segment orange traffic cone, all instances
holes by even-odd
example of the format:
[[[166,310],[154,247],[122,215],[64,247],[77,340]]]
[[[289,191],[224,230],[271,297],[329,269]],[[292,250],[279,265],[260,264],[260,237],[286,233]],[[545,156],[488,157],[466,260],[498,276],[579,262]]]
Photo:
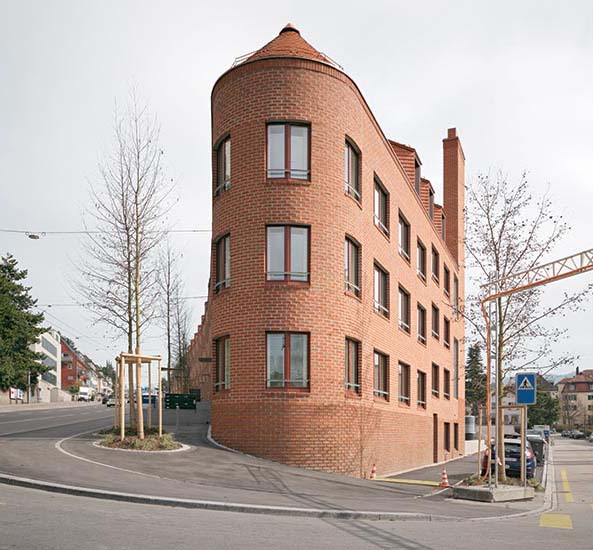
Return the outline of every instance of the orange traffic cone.
[[[377,470],[376,468],[376,464],[373,464],[370,475],[370,479],[375,479],[376,477]]]
[[[447,467],[443,466],[442,475],[441,481],[439,485],[441,487],[450,487],[446,470],[446,468]]]

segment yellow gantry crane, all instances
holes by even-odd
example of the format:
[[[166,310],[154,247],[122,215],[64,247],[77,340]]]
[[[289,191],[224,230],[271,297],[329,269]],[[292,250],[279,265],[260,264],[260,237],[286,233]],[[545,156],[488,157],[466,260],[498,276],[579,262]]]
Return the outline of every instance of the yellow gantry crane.
[[[481,286],[487,296],[481,302],[481,308],[486,327],[486,397],[487,439],[486,448],[489,454],[491,436],[491,420],[492,406],[490,394],[491,390],[491,328],[490,317],[486,306],[497,299],[587,272],[593,270],[593,248],[557,260],[493,281]],[[500,441],[496,437],[496,456],[500,457]],[[497,410],[496,418],[498,424],[499,416],[498,409],[500,405],[497,398]],[[488,472],[490,477],[490,466]]]

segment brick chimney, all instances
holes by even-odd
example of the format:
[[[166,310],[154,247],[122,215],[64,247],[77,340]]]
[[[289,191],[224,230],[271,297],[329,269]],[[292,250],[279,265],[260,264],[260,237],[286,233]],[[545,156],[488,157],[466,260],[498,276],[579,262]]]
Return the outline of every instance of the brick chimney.
[[[462,147],[455,128],[449,128],[447,138],[443,139],[443,178],[444,198],[443,207],[447,219],[446,228],[446,244],[458,263],[462,264],[464,260],[464,249],[463,245],[464,233],[464,191],[465,159]]]

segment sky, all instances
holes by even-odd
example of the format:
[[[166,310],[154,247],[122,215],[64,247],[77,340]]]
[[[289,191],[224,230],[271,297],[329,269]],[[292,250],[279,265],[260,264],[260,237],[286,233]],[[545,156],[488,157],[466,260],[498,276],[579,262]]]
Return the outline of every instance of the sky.
[[[457,127],[466,157],[466,179],[488,170],[501,170],[516,180],[527,169],[534,196],[547,190],[555,201],[555,209],[573,225],[570,235],[551,255],[550,260],[592,247],[593,159],[593,4],[590,0],[565,2],[549,1],[494,2],[370,0],[353,9],[343,2],[319,0],[227,2],[172,1],[0,0],[0,228],[40,232],[82,230],[85,210],[89,207],[89,185],[98,181],[97,163],[111,147],[114,104],[124,104],[134,85],[161,123],[161,140],[167,171],[175,183],[176,204],[167,220],[175,229],[210,229],[211,162],[210,95],[213,84],[237,57],[262,47],[290,21],[312,45],[338,62],[358,85],[387,137],[415,146],[422,160],[423,175],[432,181],[440,203],[442,183],[442,141],[448,127]],[[110,337],[105,327],[96,326],[84,308],[70,305],[78,299],[71,290],[84,249],[79,235],[46,235],[35,241],[22,234],[0,233],[0,254],[12,253],[29,272],[28,283],[51,324],[75,341],[79,349],[101,364],[126,347],[124,341]],[[209,233],[178,233],[171,236],[181,254],[186,297],[203,296],[207,293],[210,244]],[[593,369],[593,305],[590,299],[584,310],[555,321],[569,331],[569,338],[558,345],[558,353],[567,350],[580,355],[579,367]],[[593,282],[593,273],[547,287],[544,300],[551,304],[565,292]],[[151,328],[143,352],[161,354],[165,348],[161,328]],[[203,309],[203,298],[191,298],[192,325],[196,327]]]

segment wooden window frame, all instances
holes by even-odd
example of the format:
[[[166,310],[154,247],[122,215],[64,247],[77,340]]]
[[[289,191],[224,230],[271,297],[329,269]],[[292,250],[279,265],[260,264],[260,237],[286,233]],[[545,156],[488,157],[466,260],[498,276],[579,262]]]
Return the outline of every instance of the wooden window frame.
[[[409,264],[411,260],[411,226],[409,222],[405,216],[400,210],[398,213],[398,245],[399,253],[406,261]],[[402,227],[404,228],[406,233],[405,240],[405,248],[402,248]]]
[[[350,337],[345,337],[345,389],[349,392],[359,394],[361,393],[361,386],[360,382],[361,374],[361,343],[360,341]]]
[[[389,401],[389,356],[380,351],[375,349],[373,352],[373,394],[375,398]],[[377,370],[377,357],[379,360],[379,367]],[[384,389],[377,387],[382,385]],[[377,384],[378,381],[383,383]]]
[[[440,398],[440,366],[433,362],[431,366],[431,393],[433,397]],[[436,371],[436,376],[434,375]]]
[[[266,388],[269,390],[276,390],[296,392],[309,392],[310,388],[311,338],[309,332],[295,331],[266,331],[266,338],[265,342],[266,348]],[[291,386],[291,366],[290,357],[291,335],[303,335],[307,336],[307,356],[306,373],[306,387],[296,386]],[[268,335],[280,334],[284,335],[284,378],[282,386],[270,386],[270,379],[268,367]]]
[[[446,264],[444,262],[443,264],[443,289],[446,296],[449,297],[450,295],[450,271]]]
[[[345,137],[345,156],[348,155],[347,168],[345,158],[345,169],[347,170],[344,176],[344,188],[345,194],[349,196],[359,203],[362,203],[362,181],[361,152],[352,139]],[[351,172],[351,164],[349,160],[352,154],[356,155],[357,169],[356,178],[357,188],[352,185]]]
[[[431,331],[432,337],[439,341],[440,338],[440,309],[432,302],[431,311]],[[436,320],[436,332],[435,329],[435,318]]]
[[[220,138],[215,146],[216,162],[216,175],[214,191],[214,195],[215,197],[231,188],[232,166],[232,143],[230,134],[227,134]],[[228,179],[225,178],[224,167],[226,164],[226,158],[227,154],[225,146],[227,142],[229,145],[229,154],[230,158]],[[221,175],[221,166],[222,168],[222,178]]]
[[[427,251],[426,247],[423,242],[419,239],[417,239],[416,269],[418,277],[424,282],[428,281],[427,280]],[[423,265],[423,270],[422,272],[421,267],[419,264],[419,252],[422,251]]]
[[[451,443],[450,438],[451,440],[451,435],[450,422],[444,422],[443,425],[443,436],[444,442],[443,440],[444,450],[446,452],[451,452]]]
[[[374,178],[373,195],[373,218],[375,227],[386,237],[389,238],[390,234],[390,196],[388,191],[379,178],[375,174]],[[376,207],[376,190],[377,188],[384,197],[385,209],[385,221],[381,220],[375,213]]]
[[[382,267],[377,261],[374,262],[373,279],[373,304],[375,312],[389,320],[390,314],[389,296],[390,292],[389,272]],[[381,297],[385,300],[384,304],[376,301],[375,296],[376,292],[375,283],[375,271],[377,271],[383,275],[384,285],[383,292]]]
[[[282,120],[271,120],[266,122],[265,132],[266,140],[266,177],[268,181],[273,182],[283,181],[306,182],[311,182],[311,152],[312,132],[311,123],[304,121]],[[292,175],[291,162],[291,127],[304,127],[308,128],[307,161],[306,178],[300,178]],[[276,176],[270,175],[269,160],[269,139],[268,128],[271,126],[284,126],[284,167],[282,176]]]
[[[440,254],[433,244],[431,247],[431,276],[434,282],[439,286],[440,280]],[[435,263],[435,258],[436,260],[436,266]]]
[[[448,400],[450,399],[451,395],[451,377],[450,370],[445,368],[443,370],[443,397]]]
[[[226,273],[226,242],[228,238],[229,265],[231,262],[231,254],[230,233],[227,233],[217,238],[214,243],[215,247],[215,273],[214,292],[218,293],[231,286],[231,280],[230,265],[229,268],[229,273]],[[221,248],[222,250],[222,262],[221,259]],[[222,266],[222,275],[220,271]]]
[[[344,255],[345,253],[344,264],[344,269],[345,271],[344,276],[345,292],[352,294],[357,297],[360,298],[362,294],[361,282],[362,276],[362,256],[360,243],[349,235],[345,235],[345,240]],[[356,281],[358,284],[349,279],[350,271],[350,265],[351,251],[353,248],[356,252]]]
[[[417,339],[421,344],[426,345],[427,343],[427,311],[425,307],[417,301]],[[420,323],[419,316],[419,311],[423,311],[423,324]],[[423,330],[421,333],[421,328]]]
[[[417,373],[417,406],[426,409],[427,405],[426,382],[427,377],[425,372],[418,370]],[[423,397],[423,399],[420,398]]]
[[[409,364],[400,361],[398,364],[398,401],[409,406],[410,405],[411,381],[411,368]],[[401,390],[405,388],[405,393]]]
[[[408,334],[411,334],[411,295],[402,285],[398,285],[398,324],[399,328]],[[402,293],[405,297],[407,306],[406,311],[407,322],[402,318],[401,303],[402,302],[401,297]]]
[[[230,364],[229,367],[228,377],[227,378],[226,364],[226,359],[227,359],[225,346],[227,341],[230,343],[230,335],[224,335],[215,339],[215,355],[216,359],[215,366],[215,381],[214,388],[215,392],[218,392],[230,389]]]
[[[265,226],[265,272],[266,284],[280,284],[309,285],[311,276],[311,226],[302,224],[284,224],[280,223],[276,224],[272,223]],[[268,270],[268,227],[280,227],[284,228],[284,266],[283,279],[270,279],[270,274],[275,273]],[[292,261],[291,254],[291,228],[298,228],[307,229],[307,264],[306,281],[291,278],[296,272],[290,271]]]
[[[445,347],[450,348],[451,326],[450,320],[447,317],[443,316],[443,343]]]

